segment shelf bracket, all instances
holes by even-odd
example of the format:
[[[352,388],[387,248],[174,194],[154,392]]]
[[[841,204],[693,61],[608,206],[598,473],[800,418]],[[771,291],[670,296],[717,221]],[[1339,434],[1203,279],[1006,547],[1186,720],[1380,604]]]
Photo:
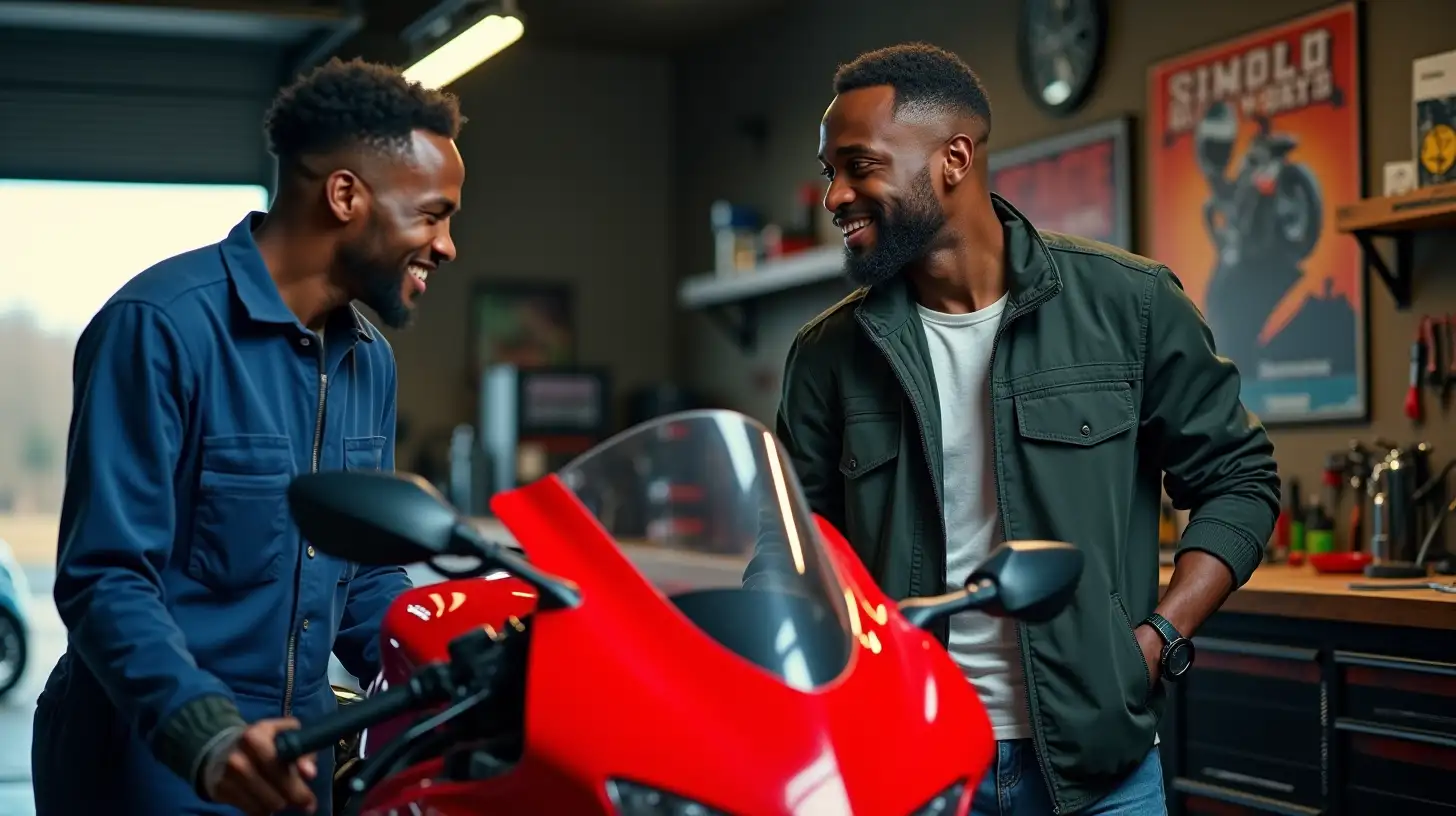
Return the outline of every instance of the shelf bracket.
[[[744,354],[750,354],[755,350],[758,331],[758,315],[756,301],[746,300],[738,303],[722,304],[705,309],[704,313],[726,333],[737,348]]]
[[[1385,284],[1392,296],[1398,310],[1407,310],[1411,307],[1414,257],[1414,235],[1409,232],[1383,232],[1360,230],[1352,233],[1363,250],[1365,267],[1375,272]],[[1394,244],[1394,265],[1387,264],[1385,257],[1376,249],[1373,241],[1375,237],[1391,238]]]

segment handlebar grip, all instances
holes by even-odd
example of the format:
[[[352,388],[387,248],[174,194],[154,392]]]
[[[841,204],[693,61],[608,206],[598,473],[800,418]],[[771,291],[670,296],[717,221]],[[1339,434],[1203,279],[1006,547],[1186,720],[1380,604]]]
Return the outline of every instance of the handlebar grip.
[[[409,710],[424,696],[418,682],[409,682],[343,708],[332,715],[310,726],[279,733],[275,740],[275,748],[280,762],[287,763],[330,746],[338,740]]]

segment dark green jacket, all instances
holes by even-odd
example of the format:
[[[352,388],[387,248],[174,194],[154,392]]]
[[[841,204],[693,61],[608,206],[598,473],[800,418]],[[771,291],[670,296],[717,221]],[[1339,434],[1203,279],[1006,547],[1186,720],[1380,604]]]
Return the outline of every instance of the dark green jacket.
[[[1193,511],[1180,547],[1208,551],[1227,563],[1241,586],[1258,564],[1277,515],[1280,487],[1270,440],[1239,400],[1240,379],[1232,363],[1216,355],[1207,324],[1167,267],[1107,245],[1037,230],[998,196],[993,202],[1005,226],[1009,297],[991,360],[991,438],[1001,525],[1005,539],[1048,539],[1075,542],[1088,557],[1072,606],[1049,624],[1018,626],[1037,752],[1059,814],[1072,813],[1105,795],[1150,751],[1165,698],[1162,688],[1153,688],[1133,630],[1158,603],[1160,479],[1175,506]],[[942,448],[939,403],[923,330],[907,282],[896,281],[852,294],[801,329],[789,352],[777,432],[790,454],[812,508],[842,531],[885,591],[896,598],[937,594],[945,590],[946,533],[942,513]]]

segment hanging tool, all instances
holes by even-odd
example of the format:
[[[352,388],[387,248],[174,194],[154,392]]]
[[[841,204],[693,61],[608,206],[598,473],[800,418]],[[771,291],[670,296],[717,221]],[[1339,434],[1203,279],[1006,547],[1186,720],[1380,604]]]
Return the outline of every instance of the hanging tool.
[[[1372,464],[1371,451],[1358,440],[1351,440],[1346,456],[1347,462],[1346,474],[1353,498],[1348,524],[1348,534],[1349,550],[1353,552],[1364,551],[1365,545],[1363,523],[1364,505],[1366,490]]]
[[[1439,390],[1445,385],[1445,371],[1440,364],[1446,359],[1445,348],[1445,337],[1447,332],[1446,319],[1441,316],[1425,316],[1422,321],[1422,330],[1425,349],[1425,379],[1427,386]]]
[[[1451,387],[1456,386],[1456,314],[1448,314],[1445,319],[1447,355],[1445,359],[1446,363],[1446,380],[1447,394],[1449,395]]]
[[[1424,344],[1424,339],[1429,333],[1432,325],[1429,316],[1422,318],[1410,351],[1409,385],[1404,405],[1404,412],[1407,418],[1418,423],[1422,420],[1421,380]]]
[[[1330,517],[1330,529],[1332,537],[1338,537],[1333,519],[1338,516],[1342,497],[1342,490],[1346,482],[1346,474],[1349,468],[1349,455],[1342,451],[1328,455],[1322,477],[1323,484],[1325,489],[1324,510]],[[1306,535],[1308,535],[1309,525],[1307,519],[1306,526]]]

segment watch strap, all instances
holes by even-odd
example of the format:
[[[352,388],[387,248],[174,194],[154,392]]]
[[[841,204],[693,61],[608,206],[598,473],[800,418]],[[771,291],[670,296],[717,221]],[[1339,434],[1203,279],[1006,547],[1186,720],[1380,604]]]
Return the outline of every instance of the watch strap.
[[[1155,612],[1147,617],[1144,622],[1153,627],[1164,641],[1165,647],[1170,646],[1176,641],[1184,639],[1182,634],[1163,616]]]

